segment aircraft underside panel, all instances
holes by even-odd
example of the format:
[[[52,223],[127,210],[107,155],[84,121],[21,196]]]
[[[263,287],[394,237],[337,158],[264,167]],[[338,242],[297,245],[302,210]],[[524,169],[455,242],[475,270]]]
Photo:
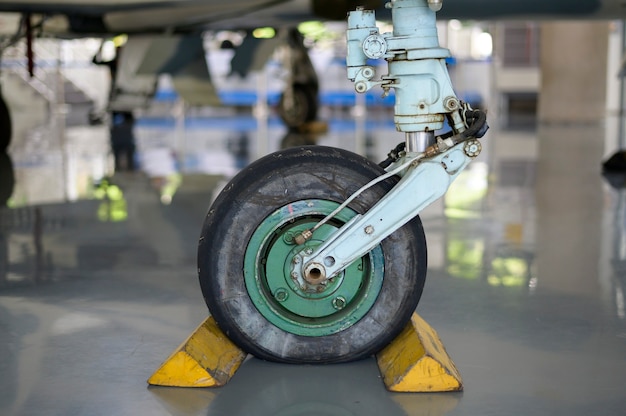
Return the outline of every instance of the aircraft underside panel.
[[[191,105],[200,106],[219,105],[219,99],[212,84],[207,65],[201,35],[182,36],[178,35],[131,36],[120,54],[120,60],[109,107],[115,111],[129,111],[136,108],[147,107],[156,90],[157,82],[159,74],[170,74],[175,88],[180,96]]]

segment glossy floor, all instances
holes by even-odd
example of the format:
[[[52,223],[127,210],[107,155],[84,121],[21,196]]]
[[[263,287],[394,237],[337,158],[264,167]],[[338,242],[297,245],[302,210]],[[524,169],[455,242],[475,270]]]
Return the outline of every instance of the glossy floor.
[[[11,148],[16,183],[9,209],[0,210],[0,415],[10,415],[458,415],[625,415],[626,405],[626,189],[610,186],[599,170],[603,152],[597,126],[543,127],[537,132],[515,134],[493,131],[485,141],[485,152],[458,181],[444,199],[422,213],[429,249],[429,276],[418,312],[437,330],[463,378],[465,392],[438,394],[391,394],[384,389],[374,359],[343,365],[321,366],[286,366],[249,359],[225,388],[192,390],[148,387],[145,380],[207,315],[196,274],[196,245],[203,217],[217,189],[254,153],[262,130],[268,151],[281,146],[281,128],[252,126],[248,137],[232,126],[221,127],[221,135],[196,133],[203,141],[187,137],[185,151],[154,143],[169,133],[154,125],[139,125],[139,153],[145,172],[116,174],[107,182],[92,183],[107,173],[106,140],[98,142],[96,133],[74,132],[64,150],[51,146],[38,153],[25,144]],[[381,158],[398,138],[387,124],[362,125],[367,140],[358,140],[360,127],[331,123],[331,130],[317,142],[364,150],[372,157]]]

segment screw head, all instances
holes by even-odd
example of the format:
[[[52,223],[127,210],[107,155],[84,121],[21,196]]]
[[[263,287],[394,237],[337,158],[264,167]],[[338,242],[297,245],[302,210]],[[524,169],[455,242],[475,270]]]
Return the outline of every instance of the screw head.
[[[335,309],[338,310],[342,310],[346,305],[346,299],[342,296],[338,296],[332,300],[332,304]]]
[[[482,150],[482,146],[480,142],[478,140],[474,139],[466,142],[464,149],[465,154],[469,157],[476,157],[480,154]]]
[[[449,111],[454,111],[458,109],[459,108],[459,104],[458,100],[454,97],[449,97],[445,99],[444,107]]]
[[[291,245],[294,244],[294,233],[290,231],[283,235],[283,241],[287,244]]]
[[[282,288],[280,288],[276,290],[274,294],[274,297],[277,301],[282,302],[286,301],[289,295],[286,289]]]

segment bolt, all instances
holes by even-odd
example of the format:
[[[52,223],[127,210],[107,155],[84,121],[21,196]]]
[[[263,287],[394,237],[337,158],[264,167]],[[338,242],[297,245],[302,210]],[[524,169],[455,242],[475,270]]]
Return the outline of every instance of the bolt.
[[[482,146],[479,141],[475,140],[472,140],[468,141],[464,147],[464,151],[467,156],[472,157],[476,157],[481,153],[482,147]]]
[[[309,248],[306,248],[304,251],[306,255],[311,255],[313,253],[313,249]]]
[[[459,104],[457,99],[453,97],[448,97],[445,101],[444,105],[446,109],[450,111],[454,111],[458,109],[459,108]]]
[[[285,233],[283,237],[284,242],[287,244],[293,244],[294,242],[294,236],[293,232],[289,231],[290,232]]]
[[[367,225],[364,230],[366,234],[370,235],[374,233],[374,227],[370,225]]]
[[[274,295],[275,299],[280,302],[284,302],[288,298],[288,294],[287,290],[283,288],[278,288],[280,289],[277,289]]]
[[[292,263],[295,264],[299,264],[301,261],[299,257],[295,257],[292,259]]]
[[[291,273],[291,277],[295,279],[299,278],[298,277],[298,273],[294,271]]]
[[[333,307],[337,310],[342,310],[346,305],[346,299],[342,296],[338,296],[337,298],[333,299],[332,303]]]
[[[369,79],[373,77],[374,75],[374,71],[370,68],[365,68],[362,73],[365,78]]]

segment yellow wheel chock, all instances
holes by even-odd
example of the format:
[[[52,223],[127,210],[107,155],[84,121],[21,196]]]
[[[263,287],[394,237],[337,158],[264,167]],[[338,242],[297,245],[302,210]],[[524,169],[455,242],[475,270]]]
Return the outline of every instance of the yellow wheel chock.
[[[447,353],[436,331],[418,315],[414,313],[410,321],[402,332],[390,344],[377,354],[377,363],[385,384],[388,390],[398,392],[432,392],[461,391],[463,387],[461,377],[455,365]]]
[[[414,313],[410,321],[400,335],[376,356],[379,369],[388,390],[396,392],[432,392],[461,391],[463,387],[459,372],[446,351],[435,330],[426,323],[421,317]],[[151,385],[182,387],[216,387],[225,385],[233,376],[246,357],[246,353],[233,344],[218,327],[213,318],[209,316],[189,337],[161,366],[147,381]]]
[[[181,387],[215,387],[225,385],[232,377],[246,357],[246,353],[239,349],[218,327],[213,318],[209,317],[196,329],[184,343],[180,345],[152,376],[147,380],[150,385]]]

